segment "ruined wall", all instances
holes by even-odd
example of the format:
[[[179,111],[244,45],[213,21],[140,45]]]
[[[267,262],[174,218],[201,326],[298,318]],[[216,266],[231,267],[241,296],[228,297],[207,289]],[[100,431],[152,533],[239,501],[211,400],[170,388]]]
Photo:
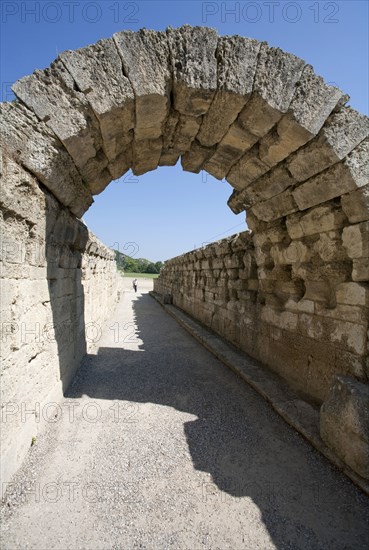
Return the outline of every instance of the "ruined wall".
[[[246,339],[251,343],[257,339],[256,333],[253,338],[247,337],[247,331],[253,332],[257,330],[257,294],[258,286],[256,262],[252,240],[250,233],[246,232],[211,244],[207,246],[167,261],[161,271],[160,277],[154,281],[154,290],[162,295],[171,294],[174,304],[184,310],[235,344],[246,343]]]
[[[368,222],[346,227],[348,221],[340,208],[333,202],[301,215],[287,217],[286,226],[279,222],[255,235],[247,232],[218,242],[168,261],[155,284],[155,291],[172,295],[174,305],[178,306],[254,357],[271,367],[309,398],[319,403],[325,400],[336,374],[348,375],[367,383],[369,371],[367,345],[369,310],[369,288],[366,275],[357,273],[357,282],[350,281],[352,266],[356,257],[369,243]]]
[[[1,385],[2,413],[1,439],[2,459],[2,481],[7,481],[21,462],[40,426],[55,414],[55,407],[46,405],[58,400],[70,382],[85,353],[97,348],[102,325],[117,300],[120,287],[120,276],[116,271],[114,254],[94,237],[82,222],[77,219],[48,192],[40,187],[37,180],[15,162],[2,157],[1,172],[1,351],[2,364]]]
[[[234,189],[228,203],[235,214],[246,210],[248,226],[253,231],[258,289],[253,275],[244,279],[239,275],[246,265],[225,265],[227,256],[215,259],[225,263],[220,272],[222,294],[217,303],[210,303],[218,268],[206,267],[207,258],[199,256],[194,263],[195,304],[191,305],[190,277],[186,275],[186,292],[174,291],[176,301],[254,356],[271,366],[316,401],[324,401],[335,373],[345,374],[368,385],[367,341],[369,262],[369,119],[346,104],[349,98],[340,90],[325,83],[304,60],[265,43],[239,36],[218,36],[215,29],[185,26],[160,32],[146,30],[117,32],[113,37],[81,49],[61,53],[50,67],[18,80],[12,87],[17,100],[0,104],[0,144],[42,183],[63,206],[79,218],[108,184],[131,169],[137,176],[161,166],[175,166],[180,158],[184,170],[199,173],[202,169],[221,181],[224,177]],[[88,239],[87,231],[77,224],[69,224],[67,210],[60,210],[47,194],[50,206],[42,223],[44,206],[29,212],[21,199],[13,221],[23,239],[32,239],[38,224],[43,223],[47,248],[60,250],[60,262],[26,264],[29,282],[47,277],[43,290],[51,296],[51,312],[56,318],[79,319],[86,299],[89,315],[104,311],[82,291],[84,271],[80,266]],[[56,338],[59,356],[80,355],[79,340],[69,347],[60,335]],[[29,311],[39,310],[34,320],[50,308],[40,292]],[[106,258],[95,262],[102,285]],[[176,284],[169,274],[169,266],[162,276],[169,286]],[[232,250],[230,262],[240,262],[240,257]],[[9,304],[13,301],[17,283],[9,293]],[[19,191],[27,197],[28,182]],[[336,446],[331,436],[326,436],[327,443]],[[66,290],[73,299],[64,300]],[[4,213],[9,224],[9,207]],[[90,288],[97,285],[95,274]],[[360,417],[367,415],[368,405]]]

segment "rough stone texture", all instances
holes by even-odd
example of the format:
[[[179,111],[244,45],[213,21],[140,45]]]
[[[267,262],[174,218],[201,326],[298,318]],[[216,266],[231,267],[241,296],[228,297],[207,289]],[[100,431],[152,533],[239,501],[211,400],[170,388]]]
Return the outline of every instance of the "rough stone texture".
[[[170,89],[169,50],[165,37],[165,33],[150,31],[144,29],[136,33],[129,30],[114,34],[114,39],[122,58],[124,70],[130,81],[135,94],[136,121],[135,126],[135,136],[137,140],[159,138],[162,134],[162,126],[168,114]]]
[[[105,185],[112,179],[107,169],[108,161],[102,147],[102,140],[98,122],[83,93],[75,91],[73,79],[67,71],[61,61],[57,59],[51,66],[43,71],[37,70],[31,75],[23,78],[15,83],[12,88],[16,96],[35,113],[40,120],[46,123],[61,141],[71,156],[86,182],[90,185],[92,193],[95,193],[95,188],[99,189],[102,181]]]
[[[345,213],[351,223],[355,223],[368,220],[369,218],[369,183],[358,189],[348,194],[342,195],[341,199],[342,209]]]
[[[170,133],[173,125],[173,120],[178,120],[171,138],[166,142],[164,137],[163,152],[160,165],[175,165],[180,155],[186,155],[199,131],[202,121],[202,115],[208,111],[217,89],[217,61],[215,56],[218,40],[216,30],[199,27],[192,28],[187,25],[177,29],[167,28],[167,34],[170,51],[170,59],[172,74],[172,84],[173,104],[171,113],[165,131]]]
[[[238,191],[242,190],[255,180],[270,170],[269,166],[263,162],[261,160],[259,156],[259,144],[256,145],[246,152],[244,156],[232,167],[227,176],[227,181]],[[230,199],[233,201],[237,196],[236,192],[234,192],[235,197]],[[242,196],[240,201],[242,203]]]
[[[215,55],[218,37],[215,30],[203,27],[191,27],[186,25],[178,29],[168,29],[167,33],[171,56],[171,63],[173,82],[174,108],[180,113],[191,116],[197,116],[205,114],[208,110],[217,89],[217,63]]]
[[[268,130],[281,118],[282,113],[286,113],[289,107],[295,91],[295,86],[300,77],[305,63],[300,59],[277,48],[269,48],[264,42],[261,47],[258,62],[253,89],[254,95],[240,114],[239,120],[242,126],[256,136],[263,137]]]
[[[355,147],[369,135],[369,118],[359,113],[350,107],[344,106],[338,111],[330,116],[317,137],[294,155],[292,155],[289,161],[289,169],[292,175],[299,181],[303,181],[311,177],[339,161],[343,159]]]
[[[342,92],[336,88],[325,84],[322,78],[315,75],[312,66],[306,65],[300,78],[296,85],[295,92],[287,114],[283,116],[272,131],[260,141],[260,157],[268,166],[272,166],[286,158],[289,154],[298,149],[318,133],[329,115],[343,96]]]
[[[176,164],[180,156],[187,152],[199,130],[202,118],[201,116],[194,117],[183,115],[172,109],[169,115],[164,132],[163,141],[163,148],[159,164],[162,166],[172,166]]]
[[[15,159],[33,173],[55,196],[60,202],[71,209],[72,213],[80,217],[86,211],[93,201],[90,191],[83,181],[71,157],[56,137],[44,124],[39,122],[33,113],[17,102],[0,104],[0,143],[2,150]],[[4,191],[12,191],[4,186]]]
[[[280,194],[296,182],[287,169],[283,164],[279,164],[277,167],[258,179],[241,192],[233,194],[228,202],[233,211],[240,211],[261,201],[266,200]]]
[[[40,189],[37,180],[14,161],[4,156],[2,162],[0,206],[2,242],[1,266],[2,368],[1,399],[7,415],[1,431],[2,467],[2,481],[6,482],[21,463],[30,446],[32,437],[36,435],[44,419],[38,416],[37,407],[59,399],[71,380],[85,353],[97,344],[102,325],[118,297],[121,277],[117,275],[113,252],[98,241],[81,221],[77,219],[50,194]]]
[[[202,145],[209,146],[217,144],[225,134],[251,95],[253,88],[253,84],[260,44],[256,41],[238,36],[219,37],[216,53],[217,61],[217,91],[213,101],[208,111],[204,116],[203,123],[197,138]]]
[[[362,381],[367,381],[365,362],[368,324],[368,287],[364,284],[346,282],[352,268],[342,243],[340,231],[317,232],[291,241],[281,223],[273,222],[269,228],[253,236],[247,232],[218,242],[168,261],[154,284],[155,290],[165,296],[170,296],[173,304],[189,313],[222,336],[251,355],[273,368],[298,390],[320,403],[325,399],[334,376],[338,374],[351,375]],[[327,215],[329,225],[334,225],[334,206],[332,206],[332,216]],[[319,216],[324,220],[324,213],[320,211]]]
[[[136,116],[134,133],[135,138],[132,168],[135,174],[139,175],[157,167],[160,159],[162,144],[163,127],[169,112],[171,84],[171,75],[169,67],[169,49],[165,33],[161,32],[150,31],[143,29],[136,33],[129,31],[125,31],[115,34],[113,38],[117,46],[123,62],[124,71],[131,83],[135,96],[135,108]]]
[[[124,174],[131,166],[131,152],[132,130],[135,124],[134,113],[134,93],[130,83],[123,73],[122,62],[113,39],[106,39],[101,41],[94,45],[74,51],[63,52],[59,57],[72,76],[79,90],[84,93],[95,114],[99,121],[103,143],[103,148],[109,161],[108,169],[114,180]]]
[[[353,470],[357,472],[365,479],[369,479],[369,387],[347,377],[338,376],[334,383],[327,399],[321,408],[320,415],[320,434],[325,443],[335,451]]]
[[[369,182],[369,167],[368,162],[369,140],[367,143],[360,145],[349,154],[344,161],[336,164],[318,175],[311,178],[296,188],[293,192],[293,196],[301,211],[312,206],[322,203],[363,186]]]
[[[110,181],[130,168],[138,175],[162,165],[175,165],[180,156],[183,168],[196,173],[203,169],[220,179],[225,178],[235,189],[228,203],[234,212],[247,211],[247,223],[253,232],[168,262],[158,284],[183,308],[282,375],[308,397],[322,403],[336,374],[345,374],[367,384],[368,303],[366,290],[369,278],[368,253],[369,118],[344,105],[348,97],[324,83],[303,60],[263,43],[240,37],[219,37],[214,29],[186,26],[161,32],[151,31],[125,32],[76,52],[64,52],[49,68],[22,79],[13,86],[19,101],[1,106],[4,151],[46,187],[71,212],[80,217],[92,202],[91,194],[98,194]],[[66,210],[59,221],[60,269],[67,270],[60,287],[61,296],[72,285],[69,274],[80,274],[84,249],[74,245],[75,219],[70,228]],[[34,226],[22,223],[23,214],[14,221],[24,240]],[[12,179],[5,187],[4,204],[9,204],[16,184]],[[110,259],[97,256],[95,269],[104,274]],[[73,303],[61,301],[57,308],[66,315],[73,315]],[[62,243],[76,251],[71,261],[63,251]],[[6,267],[15,278],[21,269],[15,263]],[[86,306],[90,315],[98,314],[93,301]],[[104,276],[98,286],[103,297]],[[20,198],[17,208],[25,209]]]

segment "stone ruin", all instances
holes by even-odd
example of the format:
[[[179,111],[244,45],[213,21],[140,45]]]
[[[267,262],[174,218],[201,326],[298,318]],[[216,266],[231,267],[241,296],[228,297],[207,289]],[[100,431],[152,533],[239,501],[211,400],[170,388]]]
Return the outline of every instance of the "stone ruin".
[[[16,101],[0,104],[3,254],[2,327],[3,352],[3,402],[26,406],[56,398],[67,387],[83,356],[98,341],[92,337],[119,296],[119,280],[111,251],[98,242],[79,219],[105,187],[131,169],[136,176],[181,161],[184,170],[197,173],[204,170],[218,179],[226,179],[234,189],[228,203],[235,214],[246,210],[249,231],[168,261],[155,285],[157,292],[171,295],[172,302],[281,375],[308,400],[321,407],[321,437],[356,474],[369,480],[368,320],[369,316],[369,119],[346,105],[349,97],[314,73],[313,68],[295,56],[252,39],[236,36],[220,36],[211,28],[185,26],[164,31],[124,31],[80,50],[63,52],[47,69],[37,71],[13,84]],[[37,422],[37,411],[22,422],[19,415],[10,415],[2,430],[3,479],[8,480],[24,456]]]

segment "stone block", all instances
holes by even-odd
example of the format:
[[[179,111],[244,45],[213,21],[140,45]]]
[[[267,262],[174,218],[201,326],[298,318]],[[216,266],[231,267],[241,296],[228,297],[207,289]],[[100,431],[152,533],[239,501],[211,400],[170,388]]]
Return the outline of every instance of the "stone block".
[[[315,340],[330,342],[338,347],[354,353],[360,356],[364,355],[366,351],[366,344],[367,340],[366,331],[366,327],[360,324],[353,323],[331,318],[314,316],[303,313],[299,317],[299,332]]]
[[[333,230],[342,227],[347,221],[345,213],[335,204],[325,204],[327,205],[318,206],[309,210],[305,213],[297,213],[289,215],[286,220],[286,225],[288,233],[292,239],[298,239],[303,237]]]
[[[237,191],[241,191],[247,187],[250,183],[269,171],[270,167],[259,159],[259,144],[256,143],[250,150],[245,153],[237,163],[232,167],[227,175],[227,180]],[[234,199],[235,204],[242,201],[242,195],[235,194]]]
[[[317,302],[322,302],[328,305],[335,305],[335,297],[333,285],[329,281],[319,280],[304,280],[305,289],[304,300],[310,301],[314,303]]]
[[[368,184],[348,194],[342,195],[341,200],[342,208],[347,217],[351,223],[357,223],[363,221],[367,221],[369,218],[369,184]]]
[[[323,78],[315,74],[312,65],[306,65],[296,86],[294,95],[290,105],[289,111],[293,114],[294,119],[311,134],[317,134],[325,123],[327,118],[337,106],[346,103],[348,99],[338,88],[325,83]]]
[[[252,93],[254,78],[259,50],[261,45],[258,41],[238,36],[219,37],[216,51],[217,63],[217,92],[205,116],[197,138],[202,145],[210,147],[217,144],[224,136]]]
[[[24,77],[15,83],[12,88],[16,96],[42,121],[51,129],[64,145],[87,183],[95,186],[102,182],[108,183],[110,175],[106,168],[108,164],[108,160],[103,150],[99,124],[84,94],[75,89],[74,81],[59,58],[51,66],[43,71],[36,70],[32,75]]]
[[[180,156],[185,154],[190,148],[193,141],[198,133],[201,123],[202,117],[195,117],[183,115],[178,113],[172,109],[167,121],[163,134],[163,149],[159,164],[172,166],[176,164]]]
[[[246,203],[252,205],[256,204],[257,202],[267,200],[281,193],[296,183],[296,181],[290,174],[284,165],[280,165],[271,170],[266,174],[255,181],[245,189],[242,195]]]
[[[215,55],[218,39],[217,32],[213,29],[202,27],[192,27],[186,25],[177,29],[167,28],[167,37],[170,50],[170,61],[171,65],[174,106],[175,110],[182,114],[192,116],[200,116],[207,112],[217,90],[217,60]],[[153,81],[157,77],[153,75]],[[191,55],[187,55],[190,50]]]
[[[219,143],[215,152],[206,162],[204,165],[205,170],[218,179],[223,179],[228,173],[233,165],[241,158],[244,153],[254,145],[258,138],[242,128],[237,121],[229,129],[223,138]]]
[[[344,106],[330,116],[317,137],[310,142],[293,155],[288,161],[288,168],[293,176],[299,181],[303,182],[341,160],[348,154],[369,135],[369,118],[359,113],[350,107]]]
[[[126,149],[132,139],[132,134],[130,130],[134,128],[134,122],[135,110],[133,89],[127,77],[123,74],[122,61],[113,39],[106,39],[88,47],[72,51],[63,52],[59,57],[75,81],[80,91],[84,93],[95,114],[99,121],[103,143],[104,150],[109,160],[109,170],[112,165],[115,178],[119,177],[115,169],[117,157]]]
[[[300,241],[293,241],[287,246],[278,243],[272,246],[270,250],[270,253],[276,265],[287,265],[291,264],[308,262],[311,256],[311,252],[307,246]]]
[[[326,233],[321,233],[318,240],[313,244],[311,246],[312,254],[316,254],[320,257],[323,262],[337,262],[344,261],[348,259],[347,254],[345,249],[342,245],[341,235],[339,231],[331,231]]]
[[[360,259],[354,259],[353,262],[352,277],[353,281],[358,281],[356,282],[363,281],[369,281],[369,258],[364,258]]]
[[[163,125],[169,113],[170,99],[170,88],[171,78],[169,46],[165,32],[158,32],[144,29],[137,32],[123,31],[113,35],[113,39],[116,45],[123,64],[124,72],[127,76],[132,86],[135,97],[135,140],[155,140],[162,135]]]
[[[182,166],[183,170],[198,173],[200,172],[208,158],[210,158],[216,148],[210,148],[204,147],[196,140],[194,140],[191,145],[190,149],[182,156],[181,161]]]
[[[290,105],[288,113],[282,117],[273,130],[260,141],[260,157],[268,166],[273,166],[284,159],[293,152],[298,149],[318,133],[329,115],[343,97],[342,93],[339,89],[325,84],[323,79],[315,74],[311,65],[306,65],[296,86],[295,92]]]
[[[156,139],[135,139],[133,143],[133,147],[132,170],[133,174],[138,176],[150,171],[155,170],[159,164],[162,152],[163,137],[160,137]]]
[[[334,308],[328,307],[325,304],[317,302],[315,308],[315,313],[320,316],[339,320],[361,325],[366,326],[368,325],[368,316],[367,309],[364,307],[353,305],[348,305],[339,303],[338,302]]]
[[[296,84],[300,77],[305,64],[304,61],[277,48],[269,48],[264,42],[260,49],[257,70],[255,76],[252,99],[247,103],[239,115],[238,120],[242,127],[257,137],[263,137],[277,121],[281,118],[282,114],[287,112],[294,94]]]
[[[261,311],[261,320],[266,323],[271,324],[283,329],[291,331],[295,331],[297,327],[298,319],[298,314],[288,311],[279,312],[269,306],[264,306]]]
[[[18,102],[2,103],[0,107],[0,141],[3,152],[21,163],[45,185],[61,203],[70,208],[73,213],[79,217],[87,210],[93,201],[90,190],[82,179],[76,167],[72,158],[53,133],[43,122],[38,121],[35,115]],[[7,176],[5,171],[3,177]]]
[[[342,239],[343,245],[347,251],[347,255],[353,259],[369,258],[369,221],[353,225],[343,228]]]
[[[300,210],[304,210],[354,190],[368,183],[369,173],[368,155],[366,150],[366,146],[360,145],[344,160],[318,175],[311,178],[296,188],[292,193],[295,200]]]
[[[369,307],[369,285],[352,282],[338,284],[336,288],[336,295],[337,303],[344,304]]]
[[[292,213],[296,211],[298,208],[293,195],[289,189],[265,201],[259,202],[252,207],[252,211],[257,217],[263,221],[272,221]]]
[[[351,378],[341,376],[337,376],[324,403],[320,410],[320,435],[323,440],[348,466],[365,479],[369,480],[369,387]]]

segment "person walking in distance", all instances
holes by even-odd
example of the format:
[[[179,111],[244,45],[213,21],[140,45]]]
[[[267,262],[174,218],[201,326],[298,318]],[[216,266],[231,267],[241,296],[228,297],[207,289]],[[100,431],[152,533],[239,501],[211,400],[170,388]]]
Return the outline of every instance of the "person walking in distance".
[[[135,294],[137,291],[137,279],[136,277],[133,281],[133,287]]]

